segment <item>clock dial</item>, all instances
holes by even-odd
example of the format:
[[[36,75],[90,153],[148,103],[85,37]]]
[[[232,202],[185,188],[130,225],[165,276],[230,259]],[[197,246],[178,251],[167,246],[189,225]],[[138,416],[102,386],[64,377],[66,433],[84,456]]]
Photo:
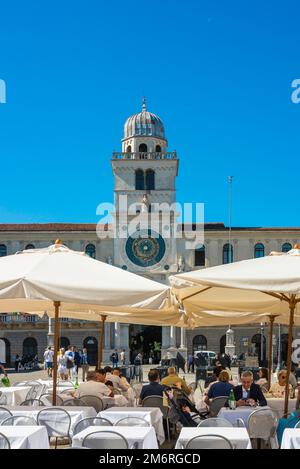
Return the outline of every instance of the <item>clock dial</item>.
[[[136,265],[143,267],[149,267],[154,265],[158,263],[163,257],[165,253],[165,243],[162,237],[158,234],[151,230],[142,230],[142,231],[134,233],[133,237],[129,237],[126,243],[126,253],[129,259]]]

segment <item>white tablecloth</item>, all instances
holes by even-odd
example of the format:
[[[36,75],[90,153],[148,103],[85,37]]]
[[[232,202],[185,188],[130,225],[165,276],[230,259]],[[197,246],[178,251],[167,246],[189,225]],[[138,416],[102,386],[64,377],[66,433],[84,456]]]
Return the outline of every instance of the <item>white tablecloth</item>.
[[[154,427],[159,443],[161,444],[165,441],[165,436],[163,426],[163,416],[161,411],[159,408],[135,407],[113,407],[103,411],[97,415],[108,419],[113,423],[115,423],[122,418],[131,417],[137,417],[145,419],[148,422]]]
[[[197,436],[211,434],[224,436],[226,438],[234,445],[234,449],[252,449],[251,444],[249,436],[246,428],[214,427],[184,427],[181,431],[176,444],[175,449],[184,449],[188,441],[193,438]]]
[[[99,426],[92,426],[79,433],[74,436],[72,442],[72,446],[82,446],[82,442],[85,436],[91,432],[100,431],[114,431],[120,434],[125,437],[128,442],[130,449],[134,443],[138,444],[138,449],[158,449],[158,445],[154,427],[138,427],[130,426],[132,427],[122,426],[107,427]]]
[[[223,418],[233,424],[231,425],[237,426],[237,419],[242,419],[246,427],[247,425],[248,419],[250,414],[255,410],[260,409],[269,409],[269,407],[256,407],[244,406],[246,407],[240,406],[242,407],[238,407],[234,410],[224,407],[220,410],[218,416],[219,418]]]
[[[46,427],[42,426],[1,426],[0,430],[8,439],[10,443],[12,449],[49,449],[49,441],[47,432]]]
[[[267,400],[268,406],[264,407],[247,407],[249,406],[242,407],[238,407],[234,410],[227,408],[222,408],[219,413],[217,417],[224,418],[230,422],[236,427],[236,419],[241,418],[244,422],[247,427],[248,416],[255,410],[260,409],[271,409],[275,415],[278,419],[282,417],[283,413],[284,405],[284,399],[279,399],[273,398]],[[295,406],[296,400],[289,400],[289,412],[295,411]]]
[[[293,428],[288,428],[284,430],[281,446],[281,449],[300,449],[300,428],[295,429]]]
[[[6,396],[8,402],[4,405],[12,405],[12,406],[21,404],[25,400],[28,393],[31,388],[28,386],[20,387],[16,386],[13,386],[9,387],[1,387],[0,389],[1,393]]]
[[[53,408],[61,409],[62,408],[68,412],[71,418],[71,427],[70,431],[71,435],[76,424],[81,420],[85,418],[92,417],[96,417],[96,410],[92,407],[71,407],[73,406],[59,407],[57,406]],[[7,406],[7,407],[13,415],[19,415],[28,416],[32,417],[36,419],[39,411],[47,408],[48,407],[43,407],[21,406],[11,407]]]

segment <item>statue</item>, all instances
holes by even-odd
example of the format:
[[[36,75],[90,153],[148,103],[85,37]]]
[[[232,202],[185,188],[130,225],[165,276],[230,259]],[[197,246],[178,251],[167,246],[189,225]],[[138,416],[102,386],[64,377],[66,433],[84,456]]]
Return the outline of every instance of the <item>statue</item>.
[[[148,198],[147,194],[144,194],[142,200],[142,213],[148,212]]]
[[[182,273],[180,272],[184,272],[185,268],[185,262],[183,256],[180,256],[178,260],[177,271],[177,272]]]

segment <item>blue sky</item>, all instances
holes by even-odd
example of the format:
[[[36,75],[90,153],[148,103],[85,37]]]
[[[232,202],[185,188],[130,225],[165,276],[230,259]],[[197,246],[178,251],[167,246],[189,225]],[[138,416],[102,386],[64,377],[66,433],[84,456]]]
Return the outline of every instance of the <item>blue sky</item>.
[[[110,163],[111,151],[120,149],[124,122],[128,116],[140,110],[142,95],[146,96],[149,110],[158,114],[164,122],[170,150],[176,149],[180,158],[177,194],[178,202],[205,202],[205,222],[228,222],[228,175],[233,175],[233,225],[238,226],[300,226],[298,209],[300,105],[291,102],[291,81],[300,77],[299,38],[300,5],[297,1],[164,0],[140,1],[69,0],[45,2],[11,1],[2,3],[0,10],[0,76],[7,84],[7,104],[0,104],[0,154],[1,160],[0,223],[36,222],[97,222],[96,208],[99,203],[113,200],[113,181]]]

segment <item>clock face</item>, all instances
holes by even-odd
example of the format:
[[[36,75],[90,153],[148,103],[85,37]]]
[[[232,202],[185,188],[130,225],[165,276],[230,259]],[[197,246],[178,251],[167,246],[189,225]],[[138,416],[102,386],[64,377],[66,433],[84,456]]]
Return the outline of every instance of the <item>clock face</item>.
[[[141,230],[140,232],[136,232],[133,236],[128,238],[126,244],[126,253],[129,259],[136,265],[142,267],[149,267],[154,265],[158,263],[163,257],[165,253],[166,248],[165,243],[162,237],[158,234],[151,230]]]

